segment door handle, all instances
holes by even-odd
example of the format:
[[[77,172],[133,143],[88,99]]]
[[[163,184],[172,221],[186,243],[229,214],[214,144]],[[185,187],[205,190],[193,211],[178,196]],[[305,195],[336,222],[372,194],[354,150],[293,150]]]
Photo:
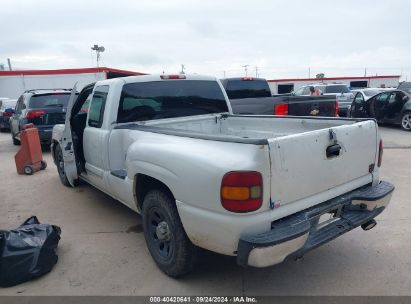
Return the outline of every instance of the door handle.
[[[338,144],[333,144],[335,145],[328,146],[326,150],[326,154],[327,158],[331,158],[339,156],[341,151],[341,146]]]

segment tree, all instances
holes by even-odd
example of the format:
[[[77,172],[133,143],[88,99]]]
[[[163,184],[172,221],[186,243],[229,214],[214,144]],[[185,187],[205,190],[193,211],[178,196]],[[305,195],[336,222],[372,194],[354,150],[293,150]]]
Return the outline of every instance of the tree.
[[[321,79],[325,77],[325,74],[323,73],[318,73],[317,75],[316,73],[316,78],[319,79]]]

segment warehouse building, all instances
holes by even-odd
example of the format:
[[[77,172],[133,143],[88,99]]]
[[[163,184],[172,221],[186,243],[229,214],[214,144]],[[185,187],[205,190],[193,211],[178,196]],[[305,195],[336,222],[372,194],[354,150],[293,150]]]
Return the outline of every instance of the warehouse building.
[[[144,73],[135,72],[104,67],[98,68],[61,69],[55,70],[24,70],[0,71],[0,96],[13,99],[17,99],[24,91],[32,89],[70,88],[72,88],[77,81],[77,90],[81,90],[86,85],[97,81],[106,79],[136,75],[144,75]]]
[[[340,83],[348,85],[352,89],[358,88],[375,87],[384,87],[388,88],[392,87],[394,88],[398,87],[399,83],[400,76],[396,75],[392,75],[388,76],[375,76],[353,77],[343,77],[321,78],[322,79],[314,78],[307,78],[285,79],[278,79],[268,80],[268,81],[272,94],[282,94],[289,93],[296,90],[302,86],[303,86],[315,83]]]

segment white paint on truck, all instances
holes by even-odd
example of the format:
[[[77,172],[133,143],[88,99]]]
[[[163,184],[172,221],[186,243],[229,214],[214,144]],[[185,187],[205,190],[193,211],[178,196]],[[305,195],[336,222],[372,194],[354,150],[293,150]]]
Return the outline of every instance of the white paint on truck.
[[[331,200],[343,200],[345,195],[354,197],[352,191],[365,186],[368,192],[379,186],[379,169],[377,165],[380,140],[375,120],[357,121],[348,119],[328,118],[261,116],[233,116],[226,94],[216,78],[196,75],[186,75],[183,79],[167,80],[155,75],[106,80],[97,82],[94,88],[93,97],[105,97],[103,118],[99,127],[91,124],[90,107],[82,143],[85,161],[83,170],[77,167],[78,176],[70,179],[72,186],[77,177],[84,180],[138,212],[142,212],[137,190],[140,176],[148,176],[163,184],[171,191],[185,232],[192,243],[200,247],[226,255],[240,255],[242,239],[263,233],[271,233],[275,223]],[[162,82],[163,81],[202,81],[217,82],[227,104],[227,113],[217,113],[156,119],[123,123],[118,122],[119,104],[126,84]],[[222,181],[227,172],[259,172],[262,177],[262,205],[256,210],[244,213],[238,213],[227,210],[222,204]],[[285,242],[280,247],[269,241],[263,247],[257,244],[246,253],[249,266],[267,266],[280,262],[287,256],[309,242],[309,232],[305,228],[299,232],[298,241]],[[65,154],[75,153],[75,144],[67,146],[61,136],[72,127],[67,121],[65,126],[59,125],[54,127],[52,151],[60,144]],[[373,208],[385,207],[388,203],[393,188],[389,188]],[[368,207],[368,200],[357,194],[357,204]],[[267,248],[268,258],[261,259]],[[73,163],[66,162],[65,166],[73,167]],[[364,216],[364,221],[372,219]],[[165,271],[172,276],[177,274]],[[92,99],[91,108],[96,99]],[[152,253],[157,263],[161,264]]]

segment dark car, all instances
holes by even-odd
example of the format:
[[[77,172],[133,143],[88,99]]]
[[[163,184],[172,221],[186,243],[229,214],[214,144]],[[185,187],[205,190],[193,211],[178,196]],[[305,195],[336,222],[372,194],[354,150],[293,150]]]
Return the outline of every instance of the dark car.
[[[375,118],[380,123],[390,123],[400,125],[404,131],[411,131],[411,103],[410,94],[400,90],[389,90],[380,93],[367,100],[364,99],[363,95],[358,92],[354,98],[350,110],[350,117],[359,118]]]
[[[15,112],[10,119],[10,127],[13,143],[16,145],[20,144],[20,131],[23,125],[29,123],[33,123],[38,128],[40,139],[42,145],[50,145],[52,133],[52,129],[55,124],[60,124],[65,122],[66,107],[70,96],[71,90],[69,89],[41,89],[25,91],[17,101]]]
[[[221,82],[226,92],[229,99],[255,98],[266,97],[270,97],[272,96],[270,88],[267,81],[263,78],[245,77],[238,77],[234,78],[229,78],[221,79]]]
[[[228,97],[234,114],[247,115],[274,115],[309,116],[324,116],[333,117],[338,115],[338,104],[336,96],[302,96],[282,95],[272,96],[268,82],[264,78],[243,77],[241,78],[227,78],[221,80],[223,86],[226,91]]]
[[[9,121],[11,116],[13,115],[14,109],[16,105],[16,100],[11,99],[7,98],[0,98],[0,132],[3,132],[10,129]]]

